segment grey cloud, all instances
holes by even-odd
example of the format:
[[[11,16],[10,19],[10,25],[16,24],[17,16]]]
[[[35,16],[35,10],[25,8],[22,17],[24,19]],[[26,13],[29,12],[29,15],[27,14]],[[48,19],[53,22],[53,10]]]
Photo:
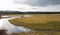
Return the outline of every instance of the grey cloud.
[[[60,0],[29,0],[23,3],[35,6],[44,6],[51,5],[55,5],[60,4]]]

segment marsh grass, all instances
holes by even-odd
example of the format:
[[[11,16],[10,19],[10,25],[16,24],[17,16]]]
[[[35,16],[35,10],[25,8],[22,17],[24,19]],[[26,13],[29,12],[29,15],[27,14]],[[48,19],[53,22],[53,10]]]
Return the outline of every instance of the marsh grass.
[[[26,33],[14,33],[10,35],[60,35],[60,32],[30,32]]]
[[[23,35],[47,35],[47,33],[43,32],[40,31],[56,31],[52,34],[55,35],[59,35],[60,33],[60,32],[57,31],[60,31],[60,14],[33,14],[35,15],[32,14],[33,17],[28,17],[22,18],[18,18],[10,20],[9,20],[12,24],[20,26],[23,26],[31,29],[35,31],[37,31],[37,33],[33,32],[34,33],[20,33],[17,35],[21,35],[19,34]],[[43,34],[41,34],[41,33],[42,33]],[[51,33],[50,32],[50,34],[51,34]]]
[[[10,20],[9,21],[13,24],[15,25],[27,27],[34,30],[39,30],[37,31],[44,29],[45,31],[45,29],[49,30],[49,29],[53,30],[56,29],[60,29],[60,14],[51,14],[53,15],[49,14],[48,15],[46,14],[43,14],[39,15],[33,15],[33,17],[30,17],[26,18],[28,17],[24,18],[18,18]],[[58,15],[59,15],[59,16],[58,17]]]

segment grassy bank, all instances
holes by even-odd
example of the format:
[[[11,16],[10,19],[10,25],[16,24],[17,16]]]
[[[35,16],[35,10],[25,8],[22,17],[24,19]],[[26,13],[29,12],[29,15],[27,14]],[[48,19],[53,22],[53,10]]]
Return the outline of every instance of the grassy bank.
[[[4,14],[4,16],[20,16],[24,14],[22,14]]]

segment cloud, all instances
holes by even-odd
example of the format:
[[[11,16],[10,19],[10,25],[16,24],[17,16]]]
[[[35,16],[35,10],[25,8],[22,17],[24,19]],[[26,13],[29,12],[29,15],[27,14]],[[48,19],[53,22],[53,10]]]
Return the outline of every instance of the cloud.
[[[43,11],[44,12],[44,11],[51,11],[52,12],[52,11],[60,11],[60,5],[46,6],[45,7],[38,7],[38,6],[29,6],[29,5],[22,5],[22,7],[19,8],[19,7],[17,8],[18,11],[23,11],[24,12],[24,11]],[[19,5],[18,5],[19,6]]]
[[[0,10],[4,10],[4,11],[6,10],[11,11],[9,10],[14,11],[24,11],[22,12],[27,11],[60,11],[60,0],[0,0]]]
[[[60,4],[60,0],[25,0],[27,1],[21,3],[32,5],[35,6],[43,6],[54,5]]]

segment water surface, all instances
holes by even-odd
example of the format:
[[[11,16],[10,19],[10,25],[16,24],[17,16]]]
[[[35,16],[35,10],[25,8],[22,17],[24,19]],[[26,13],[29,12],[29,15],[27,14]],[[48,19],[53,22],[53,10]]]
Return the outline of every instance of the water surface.
[[[8,34],[13,33],[24,32],[28,32],[32,30],[27,28],[26,28],[22,26],[16,26],[10,23],[8,20],[17,18],[21,18],[21,16],[11,16],[13,17],[9,16],[11,17],[7,16],[2,16],[5,17],[5,18],[0,19],[0,29],[6,29]],[[10,18],[7,18],[8,17]]]

